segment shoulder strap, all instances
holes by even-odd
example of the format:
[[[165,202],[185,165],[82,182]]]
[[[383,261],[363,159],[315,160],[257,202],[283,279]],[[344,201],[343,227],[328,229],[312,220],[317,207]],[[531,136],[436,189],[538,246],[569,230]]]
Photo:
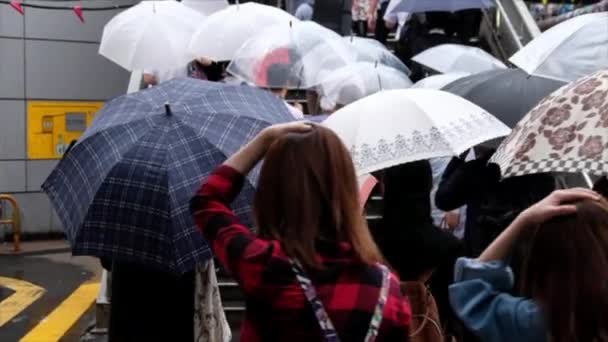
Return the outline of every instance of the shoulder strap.
[[[327,342],[340,342],[339,338],[332,322],[317,294],[312,282],[305,273],[299,262],[292,259],[290,259],[292,269],[308,301],[312,307],[323,334]]]
[[[382,285],[379,296],[378,301],[373,314],[369,329],[364,341],[367,342],[373,342],[375,341],[379,331],[379,329],[383,319],[384,309],[388,297],[390,286],[390,273],[387,267],[381,264],[377,264],[382,273]]]

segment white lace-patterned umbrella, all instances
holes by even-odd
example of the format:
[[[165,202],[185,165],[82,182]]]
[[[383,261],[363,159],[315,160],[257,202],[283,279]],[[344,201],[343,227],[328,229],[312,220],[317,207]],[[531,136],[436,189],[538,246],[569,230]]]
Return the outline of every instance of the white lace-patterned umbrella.
[[[608,12],[603,12],[579,16],[564,22],[548,30],[532,41],[510,58],[511,62],[530,74],[567,82],[571,82],[577,79],[608,67]]]
[[[203,22],[205,18],[202,14],[175,1],[142,1],[137,5],[117,15],[105,25],[99,50],[100,54],[126,69],[130,71],[147,69],[162,70],[169,70],[185,66],[189,62],[197,57],[189,53],[188,46],[191,38],[197,26]]]
[[[194,34],[190,43],[190,51],[197,56],[204,57],[217,61],[228,61],[233,59],[238,49],[250,38],[266,28],[270,26],[277,25],[287,28],[290,23],[300,22],[299,20],[290,14],[275,7],[250,2],[243,4],[231,5],[226,8],[216,12],[207,17]]]
[[[449,84],[465,77],[471,75],[467,73],[458,73],[450,73],[434,75],[425,78],[419,81],[412,85],[412,88],[429,89],[441,90],[441,89]]]
[[[386,46],[374,39],[357,37],[354,36],[342,37],[355,52],[357,56],[357,61],[364,62],[379,63],[398,70],[409,76],[411,74],[411,70],[396,56],[386,48]]]
[[[336,33],[312,21],[300,21],[282,25],[272,25],[250,37],[235,54],[227,70],[231,74],[243,80],[261,87],[297,89],[306,89],[318,85],[326,74],[356,61],[356,55]]]
[[[508,135],[510,131],[508,127],[481,108],[462,98],[442,91],[421,89],[385,90],[355,102],[333,113],[323,124],[336,132],[351,152],[358,174],[361,175],[408,162],[439,157],[456,156],[468,149],[483,142]]]
[[[386,14],[404,12],[411,13],[430,12],[434,11],[445,12],[453,12],[467,9],[488,8],[495,6],[495,0],[391,0],[387,8]]]
[[[334,104],[346,105],[355,101],[383,90],[408,88],[413,84],[406,74],[398,70],[378,63],[362,62],[357,62],[335,70],[328,74],[319,85],[320,92],[324,98]]]
[[[454,73],[454,72],[474,74],[486,71],[500,69],[505,69],[506,67],[502,62],[480,48],[456,44],[442,44],[423,51],[412,58],[412,60],[418,63],[441,73]]]

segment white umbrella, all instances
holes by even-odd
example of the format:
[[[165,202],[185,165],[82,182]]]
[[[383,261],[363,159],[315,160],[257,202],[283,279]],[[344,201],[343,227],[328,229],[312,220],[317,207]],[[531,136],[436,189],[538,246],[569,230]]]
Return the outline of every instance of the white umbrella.
[[[383,90],[394,89],[402,89],[409,88],[412,84],[411,80],[403,73],[393,68],[378,63],[362,62],[357,62],[338,69],[328,74],[319,85],[320,92],[325,99],[333,104],[347,105],[355,101]]]
[[[321,80],[320,76],[330,71],[355,62],[356,55],[337,34],[312,21],[299,21],[287,24],[270,26],[248,39],[235,54],[227,70],[231,74],[257,86],[273,88],[296,88],[305,89],[318,85]]]
[[[421,89],[404,89],[383,91],[355,102],[333,113],[323,124],[336,132],[350,150],[359,175],[372,172],[408,162],[439,157],[456,156],[468,149],[483,142],[510,134],[510,129],[483,109],[460,97],[442,91]]]
[[[412,85],[412,88],[429,89],[441,90],[441,89],[449,84],[458,80],[471,75],[468,73],[459,73],[455,72],[453,73],[449,73],[434,75],[425,78],[419,81]]]
[[[442,73],[462,72],[467,73],[474,74],[490,70],[505,69],[506,67],[502,62],[480,48],[456,44],[442,44],[423,51],[412,58],[412,60],[420,64]]]
[[[250,38],[270,26],[277,25],[287,28],[291,22],[298,22],[299,20],[288,13],[277,8],[251,2],[249,3],[232,5],[210,15],[206,19],[194,34],[190,43],[190,51],[197,56],[205,57],[217,61],[227,61],[233,59],[237,50]]]
[[[467,9],[488,8],[495,6],[495,0],[391,0],[387,8],[386,14],[403,12],[414,13],[438,11],[441,12],[454,12]]]
[[[386,46],[374,39],[357,37],[354,36],[342,37],[355,52],[357,56],[357,61],[366,62],[379,63],[396,69],[408,75],[412,74],[411,73],[410,69],[396,56],[386,48]]]
[[[522,49],[510,58],[511,62],[528,73],[548,78],[569,82],[603,69],[608,68],[608,12],[603,12],[579,16],[564,22],[546,31],[541,35],[529,43]]]
[[[184,66],[196,57],[188,52],[188,45],[195,29],[205,19],[203,15],[175,1],[143,1],[137,5],[117,15],[105,25],[100,46],[99,53],[126,69],[131,71],[144,69],[169,70]]]
[[[182,0],[181,3],[201,13],[206,15],[210,15],[225,8],[229,6],[227,0]]]

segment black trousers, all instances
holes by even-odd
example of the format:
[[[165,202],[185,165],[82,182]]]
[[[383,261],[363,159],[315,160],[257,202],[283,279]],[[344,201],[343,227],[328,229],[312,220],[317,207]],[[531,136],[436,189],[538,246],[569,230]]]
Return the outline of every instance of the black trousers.
[[[375,31],[375,39],[382,43],[382,44],[386,44],[387,39],[389,32],[387,28],[385,23],[384,18],[387,8],[389,4],[389,1],[385,1],[387,2],[382,3],[380,7],[377,12],[377,17]]]
[[[192,342],[194,338],[194,271],[178,276],[145,268],[139,265],[115,262],[112,268],[112,293],[110,313],[109,342],[158,341]]]
[[[361,37],[367,37],[368,28],[367,27],[367,23],[366,21],[362,21],[358,20],[360,21],[352,21],[352,30],[354,34],[355,35]]]

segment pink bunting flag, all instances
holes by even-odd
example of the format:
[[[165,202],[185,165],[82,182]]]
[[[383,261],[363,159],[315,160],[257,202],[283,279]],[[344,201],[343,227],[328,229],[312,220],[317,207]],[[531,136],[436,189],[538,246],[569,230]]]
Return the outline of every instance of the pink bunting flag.
[[[85,23],[84,15],[83,13],[83,9],[81,5],[75,5],[73,8],[73,10],[75,14],[79,19],[82,23]]]
[[[11,0],[10,5],[10,6],[22,15],[24,15],[24,9],[22,5],[21,1],[17,0]]]

